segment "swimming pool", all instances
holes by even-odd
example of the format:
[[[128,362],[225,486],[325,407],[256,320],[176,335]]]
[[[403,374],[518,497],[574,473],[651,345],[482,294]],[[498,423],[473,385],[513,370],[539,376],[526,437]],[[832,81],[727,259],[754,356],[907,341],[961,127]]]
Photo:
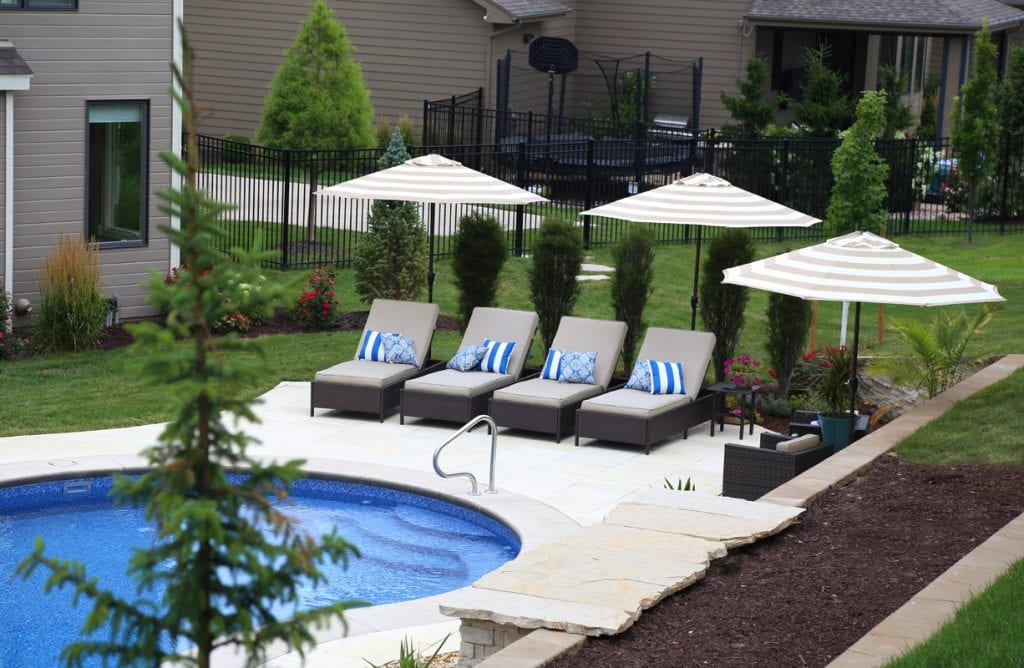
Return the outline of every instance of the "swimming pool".
[[[313,607],[338,600],[359,599],[378,605],[424,597],[465,586],[519,554],[520,540],[512,530],[488,516],[438,499],[387,488],[342,481],[307,479],[293,484],[292,497],[297,503],[286,508],[311,534],[322,535],[336,526],[340,535],[360,548],[363,558],[351,561],[348,570],[326,564],[327,585],[301,591],[300,606]],[[0,665],[55,665],[60,648],[77,638],[77,630],[92,604],[72,608],[69,591],[42,593],[46,573],[40,570],[27,581],[12,577],[16,565],[30,553],[36,535],[45,536],[48,555],[84,561],[103,586],[130,598],[135,584],[125,575],[130,547],[147,545],[155,536],[155,530],[144,521],[142,509],[115,508],[107,497],[113,483],[110,476],[14,486],[0,489],[0,651]]]

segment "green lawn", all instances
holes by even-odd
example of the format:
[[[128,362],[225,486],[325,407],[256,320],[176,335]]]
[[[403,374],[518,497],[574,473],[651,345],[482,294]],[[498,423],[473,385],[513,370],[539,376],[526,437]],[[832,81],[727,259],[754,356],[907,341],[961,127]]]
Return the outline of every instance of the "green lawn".
[[[130,349],[110,352],[92,351],[75,355],[54,355],[0,362],[0,383],[4,397],[0,405],[0,436],[125,426],[164,420],[169,416],[159,389],[143,388],[132,371],[134,356]],[[984,334],[976,338],[973,351],[1024,352],[1024,288],[1018,260],[1024,255],[1024,235],[986,235],[969,244],[962,238],[911,237],[899,240],[906,247],[997,286],[1008,301]],[[309,380],[316,371],[352,355],[358,334],[349,332],[263,337],[269,356],[259,383],[237,390],[250,395],[260,394],[282,380]],[[694,254],[693,246],[658,246],[655,263],[655,287],[645,315],[649,325],[689,328]],[[531,310],[528,283],[529,258],[511,258],[505,267],[498,295],[499,306]],[[762,358],[767,292],[751,290],[739,351]],[[613,318],[608,281],[584,282],[575,314],[600,318]],[[889,329],[880,345],[877,340],[878,308],[868,305],[863,316],[862,352],[866,355],[891,354],[901,350],[901,340]],[[438,261],[434,296],[444,314],[455,314],[457,298],[448,261]],[[838,342],[840,305],[822,302],[817,313],[817,345]],[[338,290],[344,310],[363,310],[367,307],[355,297],[353,271],[345,269],[338,271]],[[451,332],[437,332],[433,348],[435,358],[448,358],[456,350],[460,336]],[[931,310],[914,307],[885,307],[885,324],[895,317],[927,318]],[[798,247],[796,243],[758,245],[759,256],[767,256]],[[610,248],[600,248],[588,253],[594,263],[612,264]],[[531,362],[538,364],[544,352],[538,337],[532,349]],[[1024,396],[1019,390],[1008,394],[1008,400]],[[267,271],[272,278],[281,272]]]

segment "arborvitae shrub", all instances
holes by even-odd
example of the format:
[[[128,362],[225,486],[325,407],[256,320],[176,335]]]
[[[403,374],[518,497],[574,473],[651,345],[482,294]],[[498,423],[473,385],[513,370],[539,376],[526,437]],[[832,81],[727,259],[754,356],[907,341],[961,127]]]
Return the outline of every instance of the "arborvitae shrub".
[[[583,244],[581,231],[569,221],[551,216],[543,222],[534,241],[533,256],[529,274],[529,280],[532,299],[539,318],[539,327],[545,350],[550,347],[562,316],[571,314],[579,295],[579,285],[577,279],[583,260]]]
[[[612,248],[615,270],[611,278],[611,296],[616,319],[625,322],[628,327],[623,347],[622,356],[626,373],[630,372],[636,359],[637,349],[646,325],[643,319],[643,315],[653,284],[654,239],[649,228],[638,225],[631,225],[618,244]]]
[[[767,312],[767,326],[765,346],[771,364],[776,373],[779,386],[779,397],[788,398],[790,382],[793,372],[805,349],[811,320],[811,307],[809,302],[799,298],[778,293],[769,293]]]
[[[502,228],[495,218],[477,213],[472,213],[461,218],[458,231],[454,239],[452,254],[452,268],[455,285],[459,292],[459,305],[458,310],[461,326],[464,331],[474,308],[478,306],[495,306],[500,274],[508,256]]]
[[[704,263],[700,289],[699,313],[705,329],[716,335],[716,341],[712,356],[716,380],[721,381],[724,377],[724,360],[733,357],[738,341],[748,297],[747,287],[722,284],[723,271],[728,268],[747,263],[753,260],[755,250],[753,242],[745,231],[738,229],[728,229],[712,239],[708,249],[708,256]]]

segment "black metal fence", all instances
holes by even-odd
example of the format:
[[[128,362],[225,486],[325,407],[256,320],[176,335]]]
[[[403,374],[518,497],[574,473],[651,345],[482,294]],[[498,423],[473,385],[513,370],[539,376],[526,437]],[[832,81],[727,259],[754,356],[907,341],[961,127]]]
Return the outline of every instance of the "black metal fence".
[[[831,157],[839,141],[823,140],[769,139],[730,141],[708,132],[701,136],[570,141],[479,143],[409,148],[414,155],[438,152],[494,176],[543,195],[551,201],[517,208],[480,205],[438,206],[435,211],[436,254],[447,255],[460,218],[473,210],[495,216],[506,230],[509,247],[517,254],[529,252],[532,235],[546,216],[558,215],[576,219],[583,210],[665,184],[696,171],[712,172],[746,189],[823,219],[832,187]],[[319,188],[376,171],[381,149],[299,151],[253,146],[202,136],[197,139],[203,167],[197,181],[213,198],[236,205],[223,217],[228,247],[251,247],[258,238],[276,253],[270,264],[283,268],[350,264],[358,237],[366,231],[371,202],[314,195]],[[956,153],[947,141],[910,140],[878,142],[878,149],[891,168],[888,183],[889,235],[918,234],[966,235],[970,224],[967,191],[956,171]],[[976,191],[974,233],[1024,231],[1024,135],[1006,134],[997,148],[995,173]],[[615,243],[629,222],[583,216],[582,225],[588,248]],[[751,229],[755,241],[816,240],[825,236],[821,225],[810,228]],[[651,225],[659,243],[689,242],[694,232],[689,226]],[[704,236],[714,236],[714,227]]]

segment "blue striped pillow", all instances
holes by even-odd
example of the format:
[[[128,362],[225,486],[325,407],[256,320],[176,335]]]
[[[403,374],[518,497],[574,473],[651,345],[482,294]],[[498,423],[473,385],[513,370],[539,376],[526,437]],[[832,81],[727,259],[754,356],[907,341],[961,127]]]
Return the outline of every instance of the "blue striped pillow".
[[[651,394],[685,394],[683,370],[681,362],[661,362],[649,360],[651,375]]]
[[[543,379],[558,381],[561,363],[563,351],[554,349],[550,349],[540,376]]]
[[[388,335],[375,330],[366,330],[362,341],[356,355],[356,360],[363,360],[379,362],[385,362],[387,357],[388,341]]]
[[[511,355],[515,346],[515,342],[509,342],[493,341],[489,339],[485,339],[484,344],[486,351],[480,363],[481,371],[488,372],[494,372],[503,374],[507,373],[509,363]]]

